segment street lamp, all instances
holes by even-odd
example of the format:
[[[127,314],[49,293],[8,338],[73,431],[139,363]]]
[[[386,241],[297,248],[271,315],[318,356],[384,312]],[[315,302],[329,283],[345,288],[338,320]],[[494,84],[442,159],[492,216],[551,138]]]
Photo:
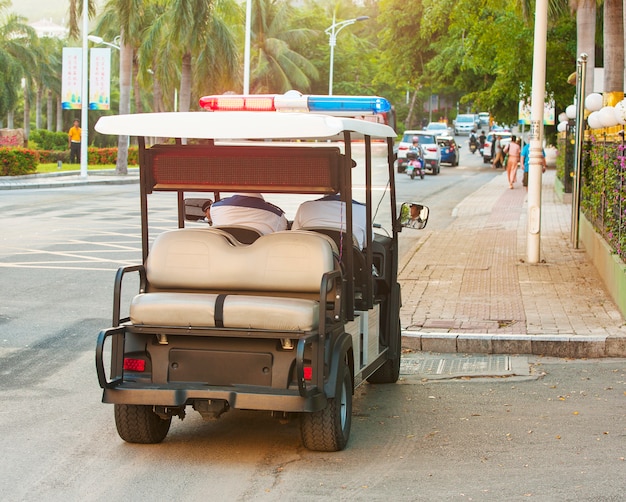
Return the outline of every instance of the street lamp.
[[[329,35],[330,57],[329,84],[329,95],[332,95],[333,81],[334,48],[336,44],[336,38],[338,34],[342,29],[359,21],[363,21],[369,19],[369,16],[361,16],[351,19],[338,22],[335,22],[335,14],[333,14],[333,24],[325,30],[325,34]]]
[[[114,48],[118,50],[122,50],[119,44],[120,36],[116,36],[114,39],[114,43],[111,43],[106,41],[101,37],[94,35],[88,35],[88,40],[94,43],[108,46]]]

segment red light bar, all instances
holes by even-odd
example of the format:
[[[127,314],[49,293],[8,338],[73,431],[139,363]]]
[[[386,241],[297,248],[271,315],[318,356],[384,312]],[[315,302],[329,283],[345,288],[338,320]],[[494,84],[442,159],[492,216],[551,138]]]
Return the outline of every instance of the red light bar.
[[[221,95],[219,96],[207,96],[200,98],[199,103],[201,107],[207,110],[212,111],[275,111],[274,100],[274,95],[251,95],[247,96],[235,95]]]
[[[124,358],[123,370],[128,371],[132,371],[141,372],[145,371],[146,361],[142,359]]]

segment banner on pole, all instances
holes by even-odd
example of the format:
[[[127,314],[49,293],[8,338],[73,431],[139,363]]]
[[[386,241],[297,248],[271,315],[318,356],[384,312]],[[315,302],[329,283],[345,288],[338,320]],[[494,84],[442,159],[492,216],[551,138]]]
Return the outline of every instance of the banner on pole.
[[[82,48],[64,47],[62,54],[62,109],[81,109],[82,105],[81,87],[82,83]]]
[[[524,100],[520,100],[518,110],[518,123],[520,124],[531,125],[531,107],[530,103],[526,103]],[[544,103],[543,125],[555,125],[555,104],[553,99],[549,101]]]
[[[110,89],[111,67],[111,48],[91,48],[90,53],[89,95],[89,110],[110,110]]]

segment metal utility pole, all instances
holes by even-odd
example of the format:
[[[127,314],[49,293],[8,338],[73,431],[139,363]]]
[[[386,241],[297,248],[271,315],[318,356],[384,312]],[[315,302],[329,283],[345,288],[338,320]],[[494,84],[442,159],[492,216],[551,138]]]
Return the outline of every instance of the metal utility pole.
[[[546,52],[547,34],[547,14],[548,0],[537,0],[535,14],[534,48],[533,61],[531,122],[530,127],[530,143],[529,166],[528,195],[527,252],[527,263],[538,264],[540,260],[541,201],[543,155],[542,151],[544,106],[545,100]]]
[[[582,170],[582,157],[584,133],[584,101],[586,89],[586,70],[588,55],[583,52],[577,60],[576,91],[576,119],[574,161],[574,181],[572,194],[571,242],[576,250],[579,246],[579,230],[580,202]]]

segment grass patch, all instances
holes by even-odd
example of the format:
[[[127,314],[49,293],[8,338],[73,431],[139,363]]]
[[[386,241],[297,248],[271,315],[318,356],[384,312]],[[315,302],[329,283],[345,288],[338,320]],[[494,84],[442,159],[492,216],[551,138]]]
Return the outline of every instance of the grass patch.
[[[39,173],[47,173],[69,171],[80,171],[80,164],[75,164],[63,163],[60,169],[56,163],[46,163],[42,164],[38,164],[36,172]],[[105,164],[101,165],[89,165],[87,170],[98,170],[115,169],[115,164]],[[135,166],[128,166],[131,167],[137,167]]]

